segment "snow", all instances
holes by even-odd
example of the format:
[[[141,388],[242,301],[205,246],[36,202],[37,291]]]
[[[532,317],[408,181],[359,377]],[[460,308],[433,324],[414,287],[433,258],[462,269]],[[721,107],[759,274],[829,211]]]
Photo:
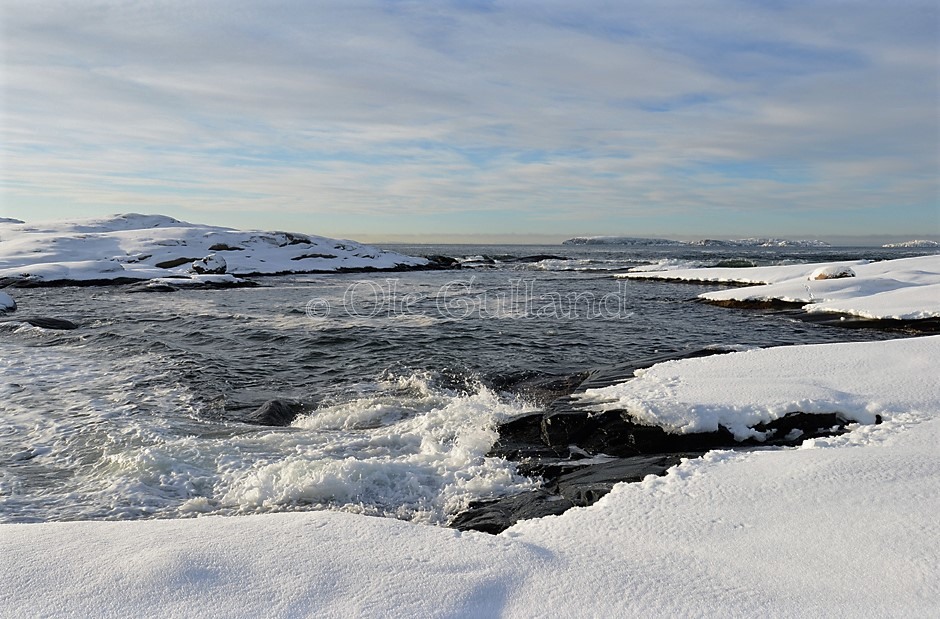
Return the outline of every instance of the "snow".
[[[841,437],[805,441],[801,448],[745,452],[713,452],[637,484],[620,484],[597,504],[558,516],[522,522],[497,537],[343,513],[321,512],[123,522],[82,522],[0,525],[0,616],[193,617],[321,616],[524,617],[591,616],[938,616],[940,612],[940,529],[935,525],[940,502],[940,387],[930,377],[940,357],[940,336],[882,342],[786,347],[662,364],[604,395],[623,397],[681,427],[705,427],[712,412],[734,426],[736,417],[767,417],[793,407],[842,412],[864,419],[883,414],[883,424],[859,426]],[[688,414],[688,404],[704,407]]]
[[[319,272],[343,269],[389,269],[401,266],[422,266],[428,264],[426,259],[406,256],[350,241],[283,232],[243,231],[221,227],[188,223],[160,215],[125,214],[105,218],[39,223],[4,223],[0,229],[0,278],[25,279],[42,282],[62,281],[139,280],[192,274],[195,262],[206,268],[205,260],[211,256],[212,268],[222,267],[230,275]]]
[[[624,273],[616,276],[637,279],[663,279],[704,282],[760,284],[764,285],[710,292],[699,295],[702,299],[715,302],[754,302],[777,301],[802,304],[805,311],[839,313],[874,319],[915,320],[940,317],[940,254],[875,262],[855,261],[742,268],[699,268]],[[856,276],[831,279],[815,279],[817,273],[835,273],[852,271]]]
[[[587,391],[578,397],[594,411],[624,409],[640,423],[662,427],[672,434],[717,431],[720,425],[728,428],[739,440],[762,435],[751,428],[762,422],[769,422],[790,412],[837,413],[848,420],[872,425],[879,416],[905,413],[913,400],[921,407],[940,394],[940,388],[922,380],[931,373],[930,358],[940,358],[940,337],[912,341],[896,340],[886,344],[842,345],[856,353],[849,364],[832,367],[828,356],[833,349],[831,345],[813,345],[741,351],[717,357],[665,362],[637,372],[635,379],[616,385]],[[908,350],[909,356],[901,357],[891,372],[881,372],[883,361],[878,355],[895,348]],[[900,379],[906,392],[890,397],[899,388]],[[729,378],[716,380],[715,375]],[[871,355],[864,354],[867,345]]]
[[[848,266],[827,266],[817,268],[810,274],[808,279],[812,280],[835,279],[856,276],[854,270]]]

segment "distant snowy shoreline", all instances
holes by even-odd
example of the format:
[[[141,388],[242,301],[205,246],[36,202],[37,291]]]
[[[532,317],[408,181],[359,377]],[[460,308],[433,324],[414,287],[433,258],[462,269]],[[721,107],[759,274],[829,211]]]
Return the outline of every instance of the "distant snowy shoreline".
[[[831,247],[829,243],[817,240],[793,240],[773,238],[754,238],[727,240],[711,239],[705,239],[693,241],[681,241],[661,238],[628,237],[608,236],[593,236],[589,237],[576,237],[563,241],[563,245],[619,245],[649,247],[661,246],[666,247],[680,246],[699,247],[791,247],[824,248]]]
[[[243,276],[303,273],[404,270],[433,267],[429,259],[404,255],[351,241],[287,232],[244,231],[223,227],[189,223],[161,215],[124,214],[101,219],[30,223],[7,219],[0,220],[0,281],[37,285],[126,283],[149,280],[160,285],[237,285]]]
[[[742,268],[700,268],[651,271],[646,270],[617,274],[618,278],[737,284],[747,284],[749,287],[703,293],[698,297],[709,302],[725,305],[792,304],[799,305],[807,312],[851,315],[866,319],[914,321],[940,319],[940,254],[935,255],[871,262],[866,260]]]

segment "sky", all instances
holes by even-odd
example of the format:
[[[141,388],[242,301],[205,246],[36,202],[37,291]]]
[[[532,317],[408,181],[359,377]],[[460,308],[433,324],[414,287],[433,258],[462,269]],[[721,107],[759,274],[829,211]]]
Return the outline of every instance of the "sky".
[[[837,239],[940,239],[940,5],[932,1],[561,1],[198,1],[0,0],[0,216],[37,220],[100,216],[125,212],[161,213],[200,223],[304,232],[369,241],[558,240],[578,235],[664,236],[674,238],[776,237]]]

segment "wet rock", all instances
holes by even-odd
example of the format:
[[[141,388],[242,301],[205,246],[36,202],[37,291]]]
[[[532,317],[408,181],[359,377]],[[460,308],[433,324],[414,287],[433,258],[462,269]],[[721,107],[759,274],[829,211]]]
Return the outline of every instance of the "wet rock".
[[[35,327],[54,330],[74,330],[80,326],[68,320],[45,317],[18,317],[16,322],[24,322]]]
[[[521,520],[561,514],[573,507],[584,507],[592,505],[609,492],[617,483],[642,481],[647,475],[662,475],[670,468],[680,463],[683,458],[700,456],[703,452],[692,453],[647,455],[615,460],[587,466],[562,474],[547,482],[543,488],[498,499],[473,502],[450,522],[449,526],[462,530],[473,530],[497,534]]]
[[[553,491],[577,506],[590,506],[610,491],[619,482],[639,482],[649,475],[662,476],[670,468],[677,465],[685,458],[700,457],[705,452],[681,452],[673,453],[638,456],[613,460],[608,462],[587,466],[559,476],[554,483]]]
[[[180,289],[166,282],[154,282],[144,281],[129,285],[125,291],[130,293],[159,292],[175,292]]]
[[[288,426],[297,416],[302,410],[301,406],[279,400],[269,400],[243,419],[247,423],[269,426]]]
[[[589,377],[589,373],[585,372],[567,375],[560,375],[528,370],[526,371],[503,373],[496,375],[484,377],[484,383],[493,390],[511,393],[524,397],[527,401],[540,405],[544,405],[561,397],[572,393]]]
[[[575,505],[561,496],[545,490],[534,490],[495,500],[472,502],[465,511],[460,513],[450,521],[449,526],[462,531],[473,530],[494,534],[498,534],[521,520],[561,514]]]

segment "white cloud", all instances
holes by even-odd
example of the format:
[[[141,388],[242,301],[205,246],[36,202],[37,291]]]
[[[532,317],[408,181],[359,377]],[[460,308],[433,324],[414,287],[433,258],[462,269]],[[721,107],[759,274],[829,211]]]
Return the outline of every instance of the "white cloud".
[[[714,208],[718,227],[725,209],[752,212],[792,208],[830,212],[901,205],[922,210],[936,208],[938,159],[937,8],[927,3],[813,3],[760,8],[752,4],[640,3],[509,3],[488,11],[463,10],[441,3],[60,2],[36,3],[7,2],[3,10],[3,211],[27,217],[36,203],[92,211],[164,209],[376,213],[418,218],[470,209],[553,217],[589,208],[597,218]]]

